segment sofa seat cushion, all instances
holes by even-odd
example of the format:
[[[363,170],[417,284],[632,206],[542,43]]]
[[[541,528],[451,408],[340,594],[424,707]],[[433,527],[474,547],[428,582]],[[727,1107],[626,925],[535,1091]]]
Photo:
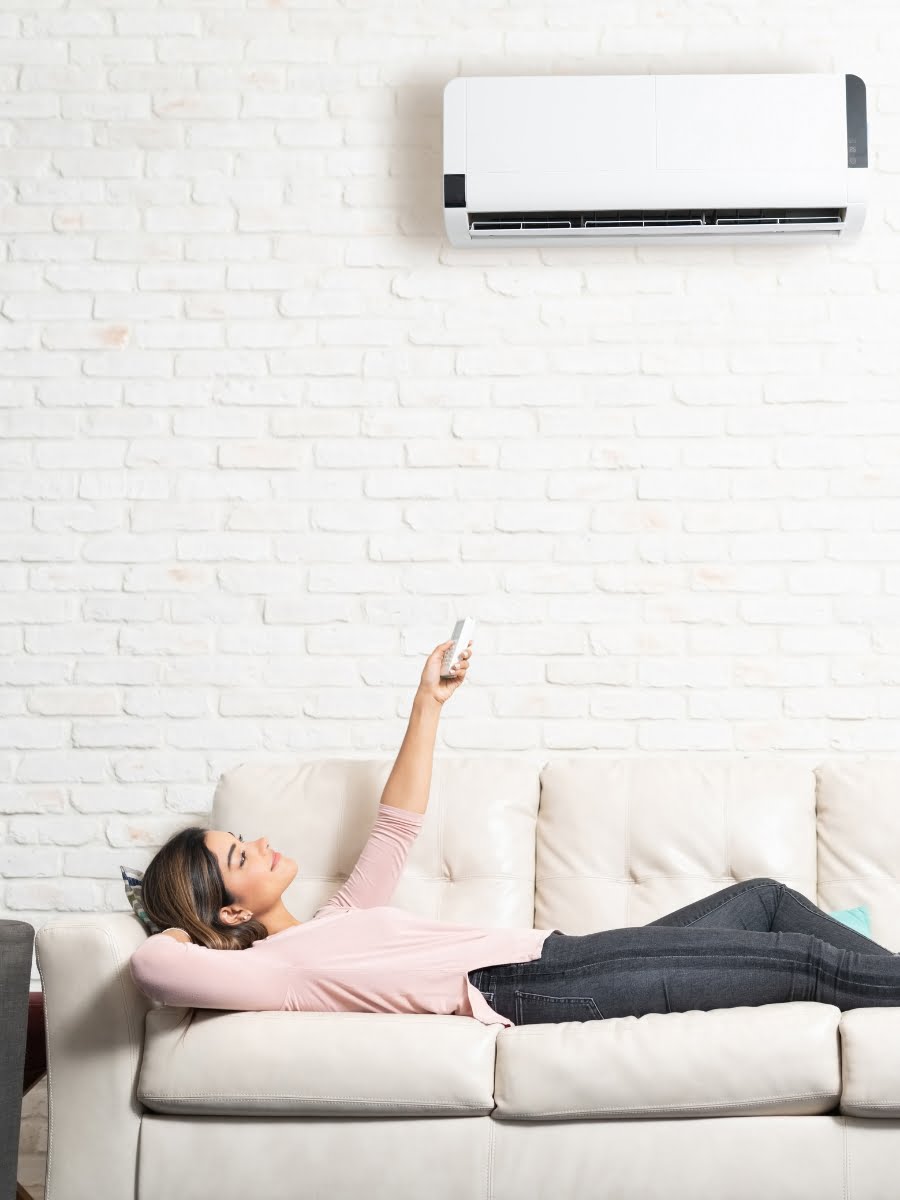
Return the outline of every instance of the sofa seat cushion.
[[[196,1009],[189,1025],[185,1008],[159,1007],[146,1014],[143,1055],[136,1096],[147,1109],[166,1114],[465,1116],[483,1116],[492,1112],[496,1040],[501,1025],[489,1026],[464,1015],[302,1012],[227,1012]]]
[[[900,1117],[900,1007],[873,1007],[842,1011],[839,1028],[842,1054],[842,1083],[841,1112],[852,1116],[888,1119]]]
[[[841,1080],[838,1027],[842,1010],[819,1002],[795,1001],[775,1004],[520,1026],[504,1029],[497,1041],[494,1118],[525,1120],[824,1114],[834,1108],[840,1100]]]

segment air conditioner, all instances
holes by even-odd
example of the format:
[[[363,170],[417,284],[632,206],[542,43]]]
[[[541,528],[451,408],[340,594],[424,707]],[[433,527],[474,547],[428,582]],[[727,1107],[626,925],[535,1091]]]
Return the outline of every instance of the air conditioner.
[[[823,241],[857,234],[864,221],[868,157],[865,83],[856,75],[810,74],[458,77],[444,88],[443,151],[445,224],[451,244],[458,247],[673,242]]]

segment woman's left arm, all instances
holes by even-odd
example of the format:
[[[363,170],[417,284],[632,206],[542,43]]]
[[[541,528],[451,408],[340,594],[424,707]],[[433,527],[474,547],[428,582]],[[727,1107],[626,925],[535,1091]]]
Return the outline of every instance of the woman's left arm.
[[[134,982],[145,995],[166,1005],[227,1010],[276,1010],[283,1007],[291,980],[290,966],[247,949],[238,951],[213,950],[166,935],[164,931],[150,937],[130,956],[130,970]]]

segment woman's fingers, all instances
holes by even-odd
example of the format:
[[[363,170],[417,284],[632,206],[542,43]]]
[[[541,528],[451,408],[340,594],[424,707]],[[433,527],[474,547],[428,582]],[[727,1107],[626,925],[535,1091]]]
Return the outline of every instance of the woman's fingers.
[[[463,660],[468,660],[471,656],[472,651],[471,650],[472,642],[470,638],[468,648],[460,652],[457,662],[457,666],[451,668],[451,674],[455,674],[461,666],[464,670],[468,666],[468,662]]]

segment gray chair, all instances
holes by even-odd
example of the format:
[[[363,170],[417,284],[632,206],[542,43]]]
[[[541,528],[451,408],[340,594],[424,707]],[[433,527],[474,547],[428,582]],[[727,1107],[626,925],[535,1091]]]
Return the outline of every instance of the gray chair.
[[[22,1098],[23,1077],[32,958],[35,930],[29,923],[12,920],[0,920],[0,1200],[12,1200],[16,1193],[16,1178]]]

